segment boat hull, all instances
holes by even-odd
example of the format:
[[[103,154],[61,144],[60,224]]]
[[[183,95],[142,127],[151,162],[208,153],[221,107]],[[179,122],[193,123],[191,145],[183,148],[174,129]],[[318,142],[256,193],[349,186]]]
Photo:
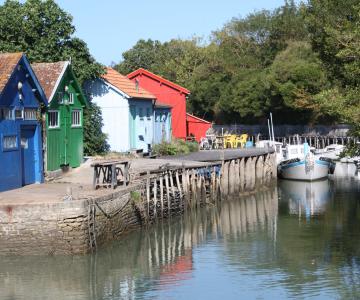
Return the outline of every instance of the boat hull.
[[[313,165],[310,167],[306,166],[305,160],[300,160],[300,161],[288,163],[288,164],[279,165],[278,171],[279,173],[279,177],[281,178],[295,180],[312,181],[322,179],[328,177],[330,163],[326,161],[319,160],[315,160]]]

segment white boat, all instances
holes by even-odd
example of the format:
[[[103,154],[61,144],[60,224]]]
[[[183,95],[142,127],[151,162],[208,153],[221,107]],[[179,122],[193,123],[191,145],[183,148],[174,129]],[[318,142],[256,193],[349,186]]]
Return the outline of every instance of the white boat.
[[[330,159],[335,160],[339,159],[341,152],[343,152],[343,151],[345,147],[344,145],[335,144],[331,144],[326,147],[322,149],[319,149],[315,151],[315,155],[318,156],[330,158]]]
[[[317,157],[311,152],[308,143],[296,145],[287,145],[283,150],[283,155],[284,159],[278,166],[278,174],[280,178],[295,180],[299,180],[310,181],[322,179],[327,177],[332,163],[330,159],[323,157]]]
[[[283,160],[282,145],[283,145],[282,143],[271,140],[261,140],[257,142],[256,143],[256,148],[264,148],[266,149],[273,148],[276,154],[276,156],[277,164],[278,164]]]

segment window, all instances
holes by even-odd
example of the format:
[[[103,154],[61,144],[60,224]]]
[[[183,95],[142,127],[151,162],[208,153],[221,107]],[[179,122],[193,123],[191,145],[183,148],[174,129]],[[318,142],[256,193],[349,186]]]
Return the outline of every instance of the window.
[[[15,109],[15,118],[18,119],[23,119],[24,115],[23,116],[24,112],[23,109],[19,108]]]
[[[3,150],[5,151],[10,150],[17,149],[17,136],[15,135],[11,135],[13,136],[3,136]]]
[[[64,93],[62,92],[58,92],[58,100],[59,104],[63,104],[64,103],[63,96],[64,98]]]
[[[72,125],[73,127],[77,127],[81,126],[81,111],[79,110],[73,110],[72,113]]]
[[[57,111],[49,111],[48,114],[48,124],[49,128],[58,128],[59,126],[59,112]]]
[[[143,108],[139,108],[139,116],[140,120],[143,120],[144,119]]]
[[[152,109],[148,108],[146,110],[146,115],[148,120],[152,119],[151,118],[151,110]]]
[[[35,109],[25,109],[24,112],[24,120],[36,120],[37,118],[37,110]]]
[[[74,94],[73,93],[69,93],[69,104],[74,104]]]
[[[11,120],[15,119],[13,117],[13,110],[8,108],[0,108],[0,120]]]

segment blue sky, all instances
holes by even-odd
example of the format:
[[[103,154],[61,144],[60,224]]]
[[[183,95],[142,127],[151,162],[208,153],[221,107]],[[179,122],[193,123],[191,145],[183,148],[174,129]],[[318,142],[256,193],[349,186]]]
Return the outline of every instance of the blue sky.
[[[220,28],[233,17],[245,16],[249,13],[263,9],[272,9],[283,4],[285,0],[181,0],[177,1],[165,0],[80,0],[55,0],[59,5],[73,16],[77,36],[85,40],[93,56],[100,62],[107,65],[121,60],[121,54],[132,47],[139,39],[157,39],[163,42],[175,38],[189,38],[194,35],[208,37],[212,31]]]

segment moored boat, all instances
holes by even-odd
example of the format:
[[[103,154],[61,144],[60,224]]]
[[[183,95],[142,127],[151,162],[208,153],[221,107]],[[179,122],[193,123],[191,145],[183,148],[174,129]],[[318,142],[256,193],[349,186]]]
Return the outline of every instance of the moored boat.
[[[328,176],[331,165],[331,160],[325,157],[317,157],[311,152],[307,143],[301,145],[287,145],[284,150],[284,159],[278,166],[278,174],[280,178],[296,180],[301,180],[310,181],[322,179]]]

